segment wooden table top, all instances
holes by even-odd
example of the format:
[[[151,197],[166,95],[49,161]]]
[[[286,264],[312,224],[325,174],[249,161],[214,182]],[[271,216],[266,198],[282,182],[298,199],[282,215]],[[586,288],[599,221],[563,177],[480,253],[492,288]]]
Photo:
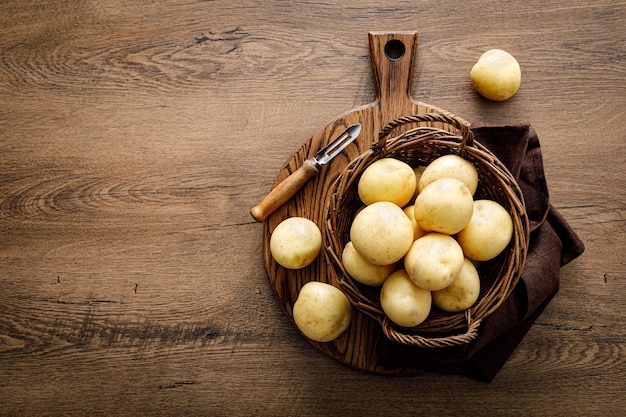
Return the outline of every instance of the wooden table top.
[[[613,1],[405,2],[258,2],[253,0],[200,2],[106,2],[69,0],[46,2],[3,1],[0,5],[0,323],[0,415],[318,415],[401,416],[413,413],[428,415],[617,415],[626,408],[626,265],[626,183],[623,175],[626,158],[626,3]],[[328,357],[307,341],[284,314],[269,283],[263,260],[263,227],[248,212],[268,192],[286,160],[317,131],[340,114],[373,101],[375,92],[368,46],[368,31],[417,31],[419,35],[412,94],[418,100],[469,119],[501,124],[530,123],[540,137],[551,201],[587,245],[584,255],[561,269],[560,290],[491,384],[460,376],[423,373],[408,377],[393,377],[359,372]],[[471,87],[468,73],[482,51],[502,47],[519,59],[523,76],[521,90],[509,101],[497,103],[479,97]]]

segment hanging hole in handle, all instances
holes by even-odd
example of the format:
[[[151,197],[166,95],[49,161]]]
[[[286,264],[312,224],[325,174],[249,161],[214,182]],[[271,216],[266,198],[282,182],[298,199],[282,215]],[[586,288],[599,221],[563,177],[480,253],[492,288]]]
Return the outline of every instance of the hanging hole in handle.
[[[396,39],[392,39],[386,44],[384,49],[386,57],[392,61],[398,61],[404,56],[405,52],[405,45],[401,41]]]

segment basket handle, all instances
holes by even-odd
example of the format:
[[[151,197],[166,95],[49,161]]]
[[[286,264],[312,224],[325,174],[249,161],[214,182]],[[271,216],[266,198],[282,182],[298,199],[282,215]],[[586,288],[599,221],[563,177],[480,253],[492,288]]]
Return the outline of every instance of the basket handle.
[[[403,334],[394,330],[389,318],[385,315],[382,320],[381,325],[384,334],[391,340],[407,345],[423,348],[435,348],[448,347],[467,344],[475,339],[478,335],[478,329],[481,323],[481,319],[472,320],[469,310],[466,310],[465,315],[467,323],[467,329],[465,333],[457,334],[439,338],[429,338],[420,336],[415,334],[411,335]]]
[[[388,123],[380,132],[378,142],[373,145],[371,149],[384,149],[389,135],[396,128],[407,124],[429,122],[439,122],[448,124],[455,127],[461,131],[461,151],[466,146],[473,146],[474,140],[474,135],[467,124],[462,122],[456,118],[449,115],[438,113],[426,113],[400,117]]]

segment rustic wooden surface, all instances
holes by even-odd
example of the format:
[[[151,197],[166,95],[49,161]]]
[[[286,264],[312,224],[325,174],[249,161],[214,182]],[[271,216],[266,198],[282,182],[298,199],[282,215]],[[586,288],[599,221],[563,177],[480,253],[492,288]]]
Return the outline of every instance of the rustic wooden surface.
[[[178,2],[8,1],[0,6],[0,415],[409,415],[619,415],[626,407],[626,317],[626,243],[624,166],[626,162],[626,3],[571,1],[310,2],[246,1]],[[379,30],[416,31],[420,34],[412,96],[471,120],[505,123],[530,122],[540,136],[552,202],[576,230],[588,248],[582,257],[562,269],[561,289],[491,385],[458,376],[426,374],[402,378],[365,374],[337,363],[309,344],[285,317],[270,288],[263,261],[263,228],[248,213],[271,187],[284,163],[307,139],[336,116],[375,99],[366,32]],[[506,49],[520,60],[524,83],[515,98],[503,103],[490,103],[472,92],[468,71],[482,51],[494,47]]]

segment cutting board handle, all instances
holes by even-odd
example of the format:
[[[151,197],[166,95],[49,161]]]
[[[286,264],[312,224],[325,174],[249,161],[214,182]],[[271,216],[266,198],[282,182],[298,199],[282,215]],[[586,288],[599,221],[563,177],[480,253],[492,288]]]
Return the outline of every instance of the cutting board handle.
[[[368,32],[376,92],[376,98],[381,108],[389,115],[401,115],[402,110],[406,109],[407,105],[413,103],[411,91],[418,37],[417,32]]]

